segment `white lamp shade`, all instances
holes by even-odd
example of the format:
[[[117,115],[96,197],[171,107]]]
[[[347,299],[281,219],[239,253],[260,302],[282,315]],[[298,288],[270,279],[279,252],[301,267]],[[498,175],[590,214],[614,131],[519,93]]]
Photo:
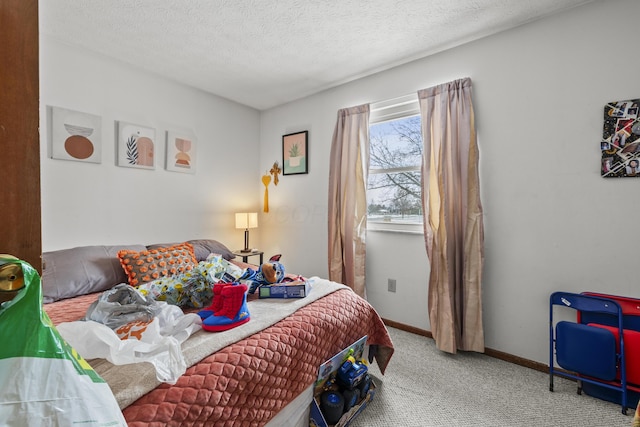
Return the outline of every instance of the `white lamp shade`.
[[[258,228],[258,213],[235,213],[235,228],[239,229]]]

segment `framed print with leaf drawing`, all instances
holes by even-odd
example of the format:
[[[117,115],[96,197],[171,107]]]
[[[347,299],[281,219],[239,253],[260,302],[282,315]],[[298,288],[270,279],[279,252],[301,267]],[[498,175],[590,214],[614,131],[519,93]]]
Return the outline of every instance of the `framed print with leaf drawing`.
[[[148,169],[155,169],[155,129],[125,122],[117,121],[117,165],[125,167]]]
[[[283,175],[304,174],[308,174],[308,131],[299,132],[283,135],[282,139],[283,153]]]
[[[190,173],[195,173],[196,161],[196,147],[197,145],[195,136],[190,132],[185,132],[167,131],[166,162],[166,170],[175,172]]]

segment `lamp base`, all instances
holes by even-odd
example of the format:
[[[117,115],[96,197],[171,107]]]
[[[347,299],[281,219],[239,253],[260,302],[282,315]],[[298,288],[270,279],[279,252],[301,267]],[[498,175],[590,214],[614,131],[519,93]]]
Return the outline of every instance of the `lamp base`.
[[[248,229],[245,229],[244,236],[244,249],[241,249],[240,252],[243,253],[251,253],[252,251],[253,250],[249,248],[249,233]]]

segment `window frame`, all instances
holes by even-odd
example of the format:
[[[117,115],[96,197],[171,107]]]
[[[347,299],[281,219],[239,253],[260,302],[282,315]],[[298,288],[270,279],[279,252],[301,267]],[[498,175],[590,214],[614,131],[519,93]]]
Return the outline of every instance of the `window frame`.
[[[420,116],[420,108],[417,93],[369,104],[370,108],[369,126],[400,119],[415,116]],[[424,232],[422,223],[396,221],[392,222],[388,222],[381,220],[371,220],[367,211],[367,229],[374,231],[394,232],[399,233],[423,234]],[[411,171],[417,171],[421,173],[421,165],[415,166],[391,168],[370,168],[367,174],[396,173]]]

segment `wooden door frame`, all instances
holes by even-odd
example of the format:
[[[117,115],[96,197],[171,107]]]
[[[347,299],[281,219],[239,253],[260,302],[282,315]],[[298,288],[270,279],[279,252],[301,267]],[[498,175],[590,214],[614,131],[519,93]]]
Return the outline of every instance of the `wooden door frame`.
[[[41,233],[40,160],[39,125],[39,69],[38,0],[1,0],[0,5],[0,86],[0,147],[2,148],[0,204],[0,253],[8,253],[28,262],[40,272],[42,247]]]

